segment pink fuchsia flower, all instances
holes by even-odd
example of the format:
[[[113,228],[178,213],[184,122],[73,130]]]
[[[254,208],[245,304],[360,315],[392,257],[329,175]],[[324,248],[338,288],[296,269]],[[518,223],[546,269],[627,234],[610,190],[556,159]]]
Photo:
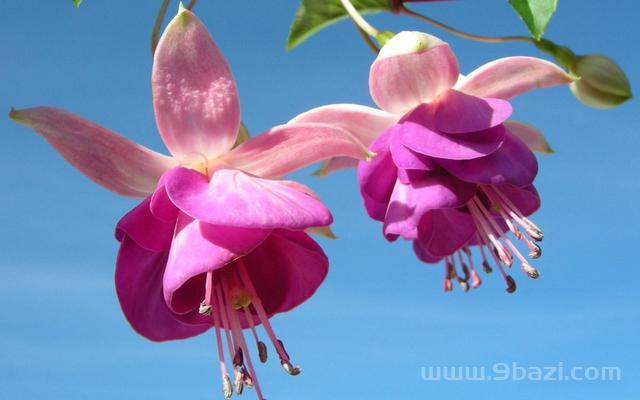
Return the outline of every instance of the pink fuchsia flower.
[[[457,60],[447,44],[432,36],[416,32],[401,32],[385,45],[371,68],[369,84],[372,97],[382,110],[352,105],[333,105],[317,108],[295,118],[291,123],[314,122],[332,123],[350,131],[378,155],[371,162],[360,162],[358,177],[365,208],[371,217],[384,223],[384,234],[390,241],[400,237],[415,241],[416,254],[425,262],[447,261],[448,277],[452,276],[451,267],[456,265],[454,254],[473,245],[495,249],[499,263],[510,266],[514,256],[520,259],[526,272],[533,277],[538,275],[504,233],[508,228],[530,248],[533,255],[538,256],[540,251],[534,239],[541,239],[541,233],[526,217],[538,208],[539,200],[532,183],[537,171],[537,161],[523,141],[535,148],[545,148],[546,142],[536,130],[524,124],[507,121],[512,111],[509,98],[531,89],[569,83],[572,79],[560,69],[547,61],[528,57],[511,57],[492,62],[463,77],[459,75]],[[327,171],[354,163],[343,159],[335,159],[324,166]],[[515,286],[499,264],[510,290]],[[530,236],[524,235],[517,227],[518,223]],[[480,283],[473,271],[475,287]]]
[[[246,386],[255,387],[259,399],[263,398],[243,332],[247,328],[255,339],[260,361],[266,361],[266,346],[258,338],[257,326],[262,325],[285,371],[293,375],[299,373],[268,321],[272,315],[293,309],[313,294],[327,273],[328,261],[322,250],[304,231],[322,229],[332,222],[332,215],[310,189],[298,183],[279,179],[283,175],[324,158],[342,156],[364,158],[369,154],[364,146],[342,128],[314,123],[276,127],[233,148],[241,121],[236,85],[226,61],[200,21],[189,11],[182,9],[168,26],[160,41],[154,58],[152,86],[155,113],[159,132],[172,156],[163,156],[93,123],[58,109],[43,107],[11,111],[10,116],[38,132],[70,163],[100,185],[122,195],[145,198],[140,204],[122,218],[117,226],[116,237],[121,243],[116,266],[116,288],[123,312],[134,329],[154,342],[186,338],[215,328],[224,394],[228,398],[232,390],[231,375],[238,393]]]

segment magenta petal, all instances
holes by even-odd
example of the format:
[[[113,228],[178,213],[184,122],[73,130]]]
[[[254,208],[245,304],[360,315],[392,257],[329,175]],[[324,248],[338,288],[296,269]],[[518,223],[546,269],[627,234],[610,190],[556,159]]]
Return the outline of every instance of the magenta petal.
[[[399,136],[392,133],[390,140],[390,151],[395,165],[401,169],[410,170],[431,171],[438,168],[431,157],[414,151],[402,144]]]
[[[508,101],[494,98],[483,98],[465,94],[455,90],[448,90],[439,100],[436,107],[435,116],[436,128],[440,131],[448,133],[469,133],[479,131],[483,131],[501,124],[508,119],[512,112],[512,107]]]
[[[433,120],[428,106],[424,105],[417,108],[406,116],[400,123],[391,128],[398,137],[398,141],[413,151],[433,157],[457,160],[471,159],[485,156],[497,150],[503,142],[506,130],[502,125],[478,132],[463,134],[447,134],[436,130],[433,126]]]
[[[150,209],[153,215],[157,218],[167,222],[175,222],[179,212],[178,208],[173,204],[166,191],[165,184],[171,173],[167,173],[163,174],[158,183],[158,186],[151,196]]]
[[[313,295],[327,275],[328,269],[328,259],[318,244],[305,233],[285,230],[275,230],[260,246],[240,260],[246,267],[257,292],[268,315],[288,311],[299,305]]]
[[[122,310],[130,324],[139,334],[153,341],[162,341],[187,338],[203,333],[209,328],[210,324],[203,324],[193,325],[184,323],[175,318],[166,305],[162,295],[162,279],[167,257],[167,252],[155,252],[147,250],[139,246],[132,240],[125,236],[122,241],[116,265],[115,281],[117,294]]]
[[[473,220],[468,213],[463,212],[456,209],[440,209],[427,213],[421,221],[418,230],[418,241],[420,248],[432,257],[437,258],[451,255],[465,245],[477,230]]]
[[[204,297],[204,279],[200,279],[203,284],[199,285],[193,279],[207,272],[222,268],[234,260],[247,254],[266,239],[270,234],[272,230],[251,229],[223,226],[216,226],[203,223],[183,215],[179,218],[176,234],[173,240],[169,254],[164,279],[164,299],[174,313],[181,314],[188,313],[197,307]]]
[[[511,185],[500,185],[495,187],[512,202],[524,216],[528,216],[537,211],[541,204],[539,194],[533,185],[522,187],[515,187]]]
[[[361,194],[365,203],[365,207],[369,216],[377,220],[382,220],[386,211],[386,207],[394,187],[397,176],[397,169],[393,161],[388,148],[390,136],[388,130],[371,144],[370,150],[377,154],[371,161],[361,161],[358,168],[358,181]]]
[[[137,206],[122,217],[118,223],[116,229],[116,236],[118,240],[122,241],[125,235],[139,246],[147,250],[158,252],[168,250],[170,246],[175,226],[175,219],[172,221],[168,221],[157,218],[152,212],[150,208],[151,197],[147,197]]]
[[[428,253],[421,245],[420,240],[414,240],[412,244],[413,249],[415,253],[419,260],[423,261],[423,262],[431,264],[440,262],[442,259],[442,257],[436,257]]]
[[[272,228],[305,229],[311,227],[326,226],[331,224],[332,216],[326,207],[314,196],[309,194],[311,190],[302,185],[286,181],[269,180],[251,176],[239,170],[223,169],[215,171],[209,182],[204,174],[185,168],[177,168],[172,171],[166,185],[169,196],[175,205],[188,215],[208,224],[251,228]]]
[[[531,151],[522,141],[511,134],[507,134],[501,147],[495,152],[485,157],[468,160],[455,160],[441,159],[435,160],[445,169],[462,180],[469,182],[491,184],[509,183],[516,186],[525,186],[531,184],[537,175],[538,167],[537,160]]]
[[[464,182],[446,173],[432,173],[422,180],[407,184],[397,181],[391,198],[385,219],[384,233],[401,235],[404,239],[417,239],[417,229],[421,219],[428,211],[443,208],[453,208],[463,206],[476,192],[476,185]]]
[[[240,110],[236,84],[226,61],[202,23],[187,9],[181,11],[168,25],[158,44],[154,59],[152,77],[152,86],[155,114],[158,128],[164,142],[173,155],[187,158],[191,153],[202,154],[211,159],[230,149],[234,144],[240,121]]]

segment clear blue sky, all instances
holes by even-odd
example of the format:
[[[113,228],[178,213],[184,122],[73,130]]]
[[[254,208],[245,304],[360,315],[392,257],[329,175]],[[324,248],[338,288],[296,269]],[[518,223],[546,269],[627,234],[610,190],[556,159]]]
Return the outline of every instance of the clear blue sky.
[[[337,241],[321,241],[332,262],[330,276],[315,297],[293,312],[274,318],[274,325],[305,372],[295,379],[284,375],[275,361],[259,371],[268,399],[412,399],[416,398],[569,399],[629,398],[640,391],[638,291],[640,267],[637,262],[640,182],[638,101],[610,111],[594,111],[579,104],[564,87],[525,95],[514,102],[516,117],[542,128],[558,154],[541,158],[541,171],[537,181],[544,202],[535,219],[545,230],[544,255],[539,264],[543,277],[535,282],[519,276],[517,295],[507,295],[496,275],[485,279],[484,287],[469,294],[441,292],[442,268],[419,264],[406,243],[386,244],[377,224],[368,219],[362,209],[353,171],[341,172],[329,179],[311,178],[309,169],[294,175],[317,191],[335,213]],[[7,399],[205,399],[220,398],[214,336],[210,334],[180,342],[153,344],[136,335],[120,313],[112,281],[117,244],[113,237],[114,223],[135,203],[99,188],[66,164],[40,137],[2,116],[0,175],[2,186],[0,224],[0,398]],[[77,11],[68,0],[3,2],[0,20],[0,108],[54,105],[73,111],[153,148],[165,151],[156,133],[151,104],[148,38],[159,1],[88,1]],[[371,103],[366,85],[371,56],[349,23],[344,22],[315,37],[291,53],[284,52],[284,41],[297,1],[201,1],[196,10],[228,58],[239,85],[244,120],[254,134],[312,107],[333,102]],[[581,52],[604,52],[615,58],[628,73],[633,85],[640,82],[637,17],[640,7],[634,0],[609,2],[562,0],[548,36]],[[420,367],[432,365],[490,365],[497,362],[516,362],[522,365],[619,366],[624,371],[621,382],[423,382]],[[517,34],[525,31],[505,1],[468,1],[420,5],[419,9],[457,26],[485,34]],[[378,27],[392,30],[421,29],[438,35],[451,43],[465,71],[500,56],[538,53],[525,44],[489,45],[461,40],[411,20],[388,15],[371,18]]]

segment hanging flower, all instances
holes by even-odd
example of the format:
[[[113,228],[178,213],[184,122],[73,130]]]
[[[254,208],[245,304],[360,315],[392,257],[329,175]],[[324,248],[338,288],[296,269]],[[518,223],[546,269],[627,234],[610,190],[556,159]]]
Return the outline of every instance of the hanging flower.
[[[372,97],[382,110],[353,105],[333,105],[317,108],[295,118],[291,124],[314,121],[333,124],[351,132],[377,154],[372,161],[359,163],[358,178],[366,210],[372,218],[384,222],[384,234],[390,241],[400,237],[415,241],[416,254],[425,262],[446,261],[447,278],[461,275],[464,288],[472,274],[475,286],[480,285],[475,271],[454,275],[456,263],[464,270],[471,261],[461,262],[458,256],[470,254],[469,245],[489,249],[500,267],[511,291],[516,287],[512,279],[503,271],[502,266],[511,266],[514,256],[521,261],[523,269],[531,276],[539,275],[504,234],[508,228],[532,250],[533,256],[539,256],[537,241],[543,235],[526,217],[538,208],[539,200],[532,183],[537,173],[537,162],[528,147],[550,150],[543,138],[536,130],[524,124],[507,121],[513,109],[507,99],[531,89],[569,83],[571,79],[561,69],[546,61],[528,57],[511,57],[492,62],[464,77],[460,77],[456,58],[447,44],[439,39],[419,32],[401,32],[385,45],[371,68],[369,84]],[[323,172],[356,164],[340,157],[327,163]],[[528,235],[523,235],[516,225],[521,226]]]
[[[243,329],[250,330],[260,362],[267,360],[267,346],[259,339],[257,326],[261,324],[285,371],[292,375],[300,373],[268,321],[272,315],[293,309],[311,296],[323,280],[328,268],[328,258],[304,230],[325,231],[332,221],[331,214],[310,189],[296,182],[278,179],[283,175],[322,159],[337,156],[364,158],[370,155],[364,146],[342,128],[315,123],[278,126],[235,147],[240,123],[240,112],[236,85],[226,61],[202,24],[189,10],[181,9],[168,26],[159,43],[154,60],[152,79],[154,108],[159,132],[172,156],[164,156],[93,123],[58,109],[42,107],[11,111],[10,116],[41,134],[67,161],[100,185],[122,195],[145,198],[140,204],[122,218],[117,226],[116,237],[121,243],[116,269],[116,288],[123,312],[136,331],[154,341],[181,339],[215,328],[224,396],[230,398],[233,387],[238,394],[246,387],[255,387],[258,398],[263,399]]]

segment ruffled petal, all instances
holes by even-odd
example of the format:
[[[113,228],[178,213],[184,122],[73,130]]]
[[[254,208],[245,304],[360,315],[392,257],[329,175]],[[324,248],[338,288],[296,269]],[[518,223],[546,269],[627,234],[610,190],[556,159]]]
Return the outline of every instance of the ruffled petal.
[[[397,135],[399,141],[405,146],[416,152],[433,157],[455,160],[471,159],[485,156],[497,150],[503,142],[506,131],[502,124],[483,131],[461,134],[448,134],[438,131],[434,126],[432,114],[428,106],[424,105],[417,108],[406,116],[400,123],[392,127],[393,135]]]
[[[233,261],[251,252],[271,234],[271,229],[252,229],[209,225],[183,215],[179,219],[178,226],[169,252],[163,287],[164,299],[172,311],[178,314],[186,314],[196,309],[204,297],[204,274],[224,267]]]
[[[459,72],[457,60],[448,44],[433,36],[416,32],[402,32],[387,42],[370,68],[369,83],[370,92],[373,99],[380,108],[388,112],[402,114],[422,103],[426,103],[435,99],[440,94],[453,87],[458,78]],[[405,54],[394,52],[394,48],[405,47],[401,42],[406,39],[411,40],[424,38],[425,43],[415,43],[415,51],[406,52]],[[420,48],[427,49],[420,52]]]
[[[387,128],[395,123],[400,117],[400,115],[388,113],[384,111],[373,108],[360,105],[350,104],[334,104],[320,107],[310,110],[299,115],[292,119],[288,124],[307,123],[317,123],[330,124],[344,129],[350,133],[367,147]]]
[[[522,187],[517,187],[510,185],[500,185],[496,187],[513,203],[524,216],[529,216],[539,209],[541,203],[539,195],[537,191],[533,185]]]
[[[530,125],[516,121],[506,121],[504,124],[508,131],[513,135],[522,140],[529,149],[535,152],[546,154],[552,154],[554,151],[549,144],[542,133],[536,128]]]
[[[474,221],[468,213],[454,209],[441,209],[429,212],[423,217],[418,228],[418,243],[420,248],[432,257],[436,259],[451,255],[464,246],[477,231]]]
[[[313,123],[297,123],[295,124],[279,126],[250,139],[225,155],[222,160],[233,167],[264,178],[279,177],[319,161],[339,156],[357,159],[366,159],[370,155],[365,146],[344,129],[334,125]]]
[[[185,168],[177,168],[171,171],[171,175],[165,186],[168,194],[174,204],[189,216],[209,224],[250,228],[277,228],[300,229],[331,225],[332,217],[329,211],[317,197],[310,195],[311,190],[302,185],[286,181],[269,180],[251,176],[239,170],[223,169],[215,171],[209,182],[204,174]]]
[[[460,80],[456,85],[456,89],[468,94],[477,96],[508,99],[533,89],[540,88],[545,88],[557,85],[571,83],[572,79],[567,73],[553,63],[539,58],[518,56],[499,59],[483,65]]]
[[[175,220],[169,221],[157,218],[152,212],[150,207],[151,197],[147,197],[137,206],[126,214],[118,223],[116,227],[116,238],[122,242],[126,236],[129,240],[133,241],[139,246],[147,250],[157,252],[161,252],[169,249],[174,232],[175,226]]]
[[[433,256],[426,251],[421,245],[419,240],[414,240],[412,243],[413,250],[419,260],[425,263],[433,264],[441,261],[443,257],[437,257]]]
[[[240,109],[236,85],[226,60],[213,41],[203,24],[187,9],[180,11],[167,27],[159,42],[154,59],[152,78],[152,85],[155,115],[160,135],[171,153],[182,158],[195,154],[202,154],[211,159],[227,151],[234,145],[240,122]]]
[[[173,159],[148,149],[96,124],[62,110],[48,107],[37,107],[21,110],[12,110],[10,114],[12,119],[31,128],[41,135],[72,165],[98,184],[118,194],[134,197],[144,197],[153,191],[162,173],[176,164]]]
[[[177,319],[166,306],[162,293],[162,279],[168,252],[153,252],[139,246],[132,240],[125,236],[122,241],[117,260],[115,279],[117,295],[123,312],[131,325],[139,334],[153,341],[163,341],[186,338],[198,335],[209,329],[210,324],[187,324]]]
[[[406,239],[417,239],[418,233],[417,229],[421,219],[428,211],[443,208],[453,208],[463,206],[476,192],[476,185],[464,182],[446,173],[432,173],[420,181],[412,182],[408,184],[397,181],[391,197],[385,220],[384,231],[385,235],[391,234],[400,235]]]
[[[246,266],[248,273],[268,315],[289,311],[299,305],[312,296],[326,277],[328,270],[328,258],[317,243],[305,233],[278,229],[273,232],[262,244],[249,254],[240,260]]]
[[[430,156],[416,152],[405,146],[400,140],[401,136],[391,134],[389,147],[394,164],[400,169],[409,170],[431,171],[437,169],[438,167]]]
[[[496,126],[503,123],[512,114],[512,108],[508,101],[494,98],[484,98],[465,94],[455,90],[449,90],[438,100],[435,112],[435,125],[437,130],[448,133],[468,133],[485,130]]]
[[[386,212],[386,208],[395,184],[397,177],[397,168],[393,162],[389,148],[390,133],[386,132],[374,141],[369,148],[377,154],[371,161],[361,161],[357,172],[360,191],[364,201],[366,210],[371,218],[382,221]]]
[[[452,174],[465,181],[474,183],[497,184],[508,183],[517,186],[525,186],[532,183],[538,171],[538,163],[532,152],[522,141],[511,134],[507,134],[501,147],[495,152],[487,156],[470,160],[437,159],[436,162]]]

